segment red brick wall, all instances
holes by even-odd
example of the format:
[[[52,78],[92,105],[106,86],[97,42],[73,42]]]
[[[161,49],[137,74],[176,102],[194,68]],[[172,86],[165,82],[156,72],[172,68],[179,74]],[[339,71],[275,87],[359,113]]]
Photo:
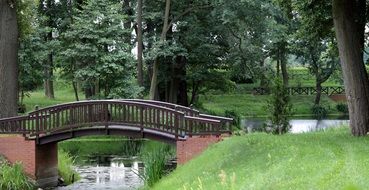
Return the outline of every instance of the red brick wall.
[[[12,163],[21,162],[26,173],[31,177],[36,180],[40,187],[45,187],[56,186],[58,181],[58,170],[57,147],[57,143],[52,143],[45,145],[36,145],[35,140],[27,140],[22,136],[0,136],[0,155],[4,156],[8,161]]]
[[[31,176],[32,178],[36,178],[36,146],[35,141],[26,141],[24,137],[22,136],[5,136],[1,137],[0,135],[0,155],[4,156],[6,159],[12,163],[21,162],[23,165],[25,172]]]
[[[210,145],[215,143],[221,141],[221,137],[213,136],[208,135],[210,136],[196,136],[188,138],[186,141],[178,141],[177,144],[177,160],[178,164],[183,164],[202,153],[205,149],[207,149]]]

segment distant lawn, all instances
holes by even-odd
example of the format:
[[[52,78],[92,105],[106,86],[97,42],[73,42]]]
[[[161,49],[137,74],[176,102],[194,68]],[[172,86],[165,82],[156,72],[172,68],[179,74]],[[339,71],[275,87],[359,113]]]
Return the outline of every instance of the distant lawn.
[[[268,95],[257,95],[257,96],[249,94],[225,94],[223,95],[213,95],[201,96],[201,101],[205,109],[215,113],[219,115],[223,115],[225,110],[233,110],[245,117],[257,117],[266,116],[265,107],[267,104]],[[304,116],[311,115],[311,108],[314,104],[315,96],[292,96],[291,99],[293,105],[294,111],[296,116]],[[321,104],[328,108],[328,114],[340,114],[335,107],[337,103],[328,98],[326,95],[322,95]]]
[[[179,167],[172,173],[168,176],[162,179],[153,189],[162,190],[162,189],[171,190],[209,189],[214,190],[263,189],[344,189],[342,190],[367,189],[369,186],[369,171],[368,167],[369,161],[369,137],[365,137],[357,138],[350,135],[347,128],[341,128],[339,129],[332,129],[327,132],[319,132],[300,134],[291,134],[279,136],[264,134],[254,134],[236,137],[232,137],[212,146],[201,155],[188,163]]]
[[[200,96],[200,101],[202,102],[205,109],[215,113],[218,115],[223,115],[225,110],[233,110],[245,117],[260,117],[266,115],[264,108],[266,104],[268,97],[267,95],[257,96],[250,94],[226,94],[212,95]],[[25,105],[26,103],[27,112],[33,111],[37,104],[40,108],[70,102],[74,102],[75,98],[73,90],[68,88],[64,89],[55,89],[55,99],[50,99],[46,98],[42,89],[30,93],[30,97],[26,97],[24,100]],[[311,108],[313,104],[315,96],[293,96],[292,101],[295,111],[295,115],[302,116],[311,115]],[[328,96],[322,95],[322,101],[323,105],[328,108],[329,114],[339,114],[335,107],[336,103],[327,97]],[[83,99],[84,97],[83,93],[79,93],[80,98]]]
[[[58,89],[56,87],[55,92],[55,99],[50,99],[45,97],[43,89],[34,91],[30,93],[30,97],[25,97],[24,102],[26,105],[27,112],[33,111],[36,105],[40,108],[42,108],[53,105],[76,101],[73,90],[68,88]],[[81,93],[79,93],[80,98],[84,99],[84,95]]]

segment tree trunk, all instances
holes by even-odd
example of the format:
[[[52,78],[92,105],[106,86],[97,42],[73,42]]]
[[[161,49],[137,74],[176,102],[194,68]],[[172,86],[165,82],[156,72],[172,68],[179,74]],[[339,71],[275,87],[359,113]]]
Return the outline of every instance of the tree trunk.
[[[322,87],[321,83],[322,85],[321,81],[317,80],[316,81],[316,89],[317,93],[316,94],[314,103],[315,105],[319,105],[320,103],[321,97]]]
[[[199,83],[201,82],[197,82],[193,81],[192,87],[192,91],[190,105],[191,106],[198,101],[198,90],[200,85]]]
[[[185,66],[187,61],[186,57],[182,56],[177,56],[175,60],[175,63],[171,65],[171,75],[172,75],[170,83],[169,100],[169,102],[177,104],[179,103],[178,100],[180,93],[179,91],[181,86],[181,83],[186,82],[186,78],[185,73],[186,75]],[[181,98],[183,102],[184,97],[180,97],[180,100]]]
[[[157,88],[157,81],[159,68],[158,64],[158,57],[156,57],[153,66],[152,77],[151,81],[150,90],[150,94],[149,98],[152,100],[154,100],[156,96]],[[163,27],[161,35],[160,41],[164,42],[166,39],[166,35],[167,33],[169,16],[171,0],[166,0],[166,5],[164,19]]]
[[[266,75],[266,70],[264,66],[264,58],[260,61],[259,65],[261,70],[260,75],[261,75],[260,78],[260,88],[266,88],[268,87],[268,83]]]
[[[285,55],[285,53],[282,53],[281,58],[281,62],[280,60],[281,65],[281,69],[283,82],[283,84],[286,88],[288,85],[288,77],[287,62]]]
[[[18,43],[18,29],[16,13],[16,5],[13,3],[16,1],[0,0],[0,109],[0,118],[15,116],[17,115],[18,89],[18,65],[17,61]]]
[[[72,84],[75,96],[77,102],[78,100],[79,102],[79,98],[78,91],[77,82],[73,81]]]
[[[92,87],[87,87],[84,89],[85,93],[85,98],[88,100],[92,98],[93,94],[94,94],[93,89]]]
[[[44,85],[45,91],[45,96],[48,98],[53,99],[55,98],[54,93],[53,76],[53,56],[51,52],[48,57],[47,64],[46,64],[44,69],[45,77]]]
[[[138,73],[137,78],[138,83],[141,87],[144,85],[143,82],[143,45],[142,26],[142,6],[143,8],[142,1],[144,0],[138,0],[137,3],[137,75]]]
[[[124,12],[128,17],[129,18],[125,20],[124,25],[124,29],[128,30],[130,31],[129,35],[123,37],[125,42],[126,43],[131,45],[131,40],[132,24],[132,17],[133,11],[131,9],[130,4],[130,0],[124,0],[123,3],[123,8]]]
[[[50,48],[47,60],[45,62],[44,72],[45,74],[44,86],[45,90],[45,95],[47,98],[54,99],[54,94],[53,75],[53,53],[51,49]],[[47,14],[48,19],[47,26],[51,28],[53,28],[53,22],[52,7],[54,6],[52,0],[47,0],[47,7],[45,11],[46,16]],[[53,39],[52,35],[52,31],[49,31],[45,38],[46,43],[47,42],[51,42]],[[39,2],[42,3],[44,2]]]
[[[353,135],[358,136],[366,135],[368,131],[369,121],[369,83],[363,60],[363,44],[365,25],[365,21],[361,21],[366,17],[362,17],[363,13],[365,16],[365,0],[354,1],[348,0],[333,0],[333,13],[335,30],[337,39],[343,75],[346,94],[349,110],[351,131]]]
[[[181,55],[180,64],[178,70],[178,72],[180,76],[179,80],[179,84],[177,102],[179,105],[188,106],[188,99],[187,90],[187,86],[186,73],[187,75],[186,68],[187,61],[186,57],[182,56]]]

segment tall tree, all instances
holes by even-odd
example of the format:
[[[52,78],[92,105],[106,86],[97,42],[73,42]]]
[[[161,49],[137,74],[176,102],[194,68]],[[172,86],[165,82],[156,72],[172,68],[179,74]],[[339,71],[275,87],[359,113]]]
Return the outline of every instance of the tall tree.
[[[364,39],[367,11],[366,0],[333,0],[333,14],[335,30],[338,43],[341,64],[349,110],[351,131],[354,136],[362,136],[367,134],[369,126],[369,86],[368,75],[366,71],[363,59]]]
[[[17,61],[18,43],[18,30],[17,15],[16,8],[17,8],[15,0],[0,0],[0,108],[0,118],[15,116],[17,113],[18,89],[18,65]]]
[[[159,57],[156,57],[153,64],[152,75],[150,88],[149,97],[152,101],[153,100],[156,98],[157,94],[158,73],[159,71]],[[163,43],[166,41],[167,31],[168,33],[169,27],[168,29],[169,21],[169,17],[171,5],[171,0],[166,0],[165,10],[163,22],[163,26],[160,38],[160,42]]]
[[[322,85],[337,69],[339,65],[337,45],[334,35],[332,12],[331,13],[332,6],[331,2],[325,1],[313,2],[315,1],[294,1],[293,6],[295,12],[299,12],[295,19],[299,24],[294,36],[295,37],[293,45],[296,54],[310,70],[311,73],[315,76],[316,90],[315,105],[319,105],[322,91]]]
[[[142,14],[143,4],[143,0],[137,0],[137,79],[140,86],[143,86],[143,44],[142,27]]]
[[[52,39],[53,41],[53,28],[55,28],[55,21],[54,23],[55,17],[55,4],[54,0],[41,0],[39,3],[39,13],[47,19],[44,20],[43,27],[44,27],[46,31],[43,37],[45,44],[49,44],[50,46]],[[48,52],[48,54],[44,61],[44,78],[45,76],[44,82],[45,96],[52,99],[55,98],[54,95],[53,71],[54,67],[54,55],[53,48],[49,47]]]
[[[135,98],[140,90],[133,82],[134,76],[133,58],[131,54],[131,45],[126,43],[125,39],[121,37],[130,35],[131,31],[122,27],[121,23],[124,23],[129,16],[119,13],[121,9],[121,5],[115,1],[97,0],[87,0],[73,17],[73,22],[70,27],[71,28],[62,35],[67,44],[60,56],[68,63],[62,67],[70,68],[70,62],[67,60],[75,59],[75,63],[73,71],[73,75],[87,87],[94,87],[95,97],[90,98]]]

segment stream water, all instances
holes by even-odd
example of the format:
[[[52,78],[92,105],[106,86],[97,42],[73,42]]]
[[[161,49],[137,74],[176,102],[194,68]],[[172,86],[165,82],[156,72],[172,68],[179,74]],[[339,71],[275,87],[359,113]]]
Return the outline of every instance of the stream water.
[[[346,119],[325,119],[321,120],[311,119],[294,119],[290,120],[291,129],[290,132],[293,133],[299,133],[310,132],[325,129],[327,128],[338,127],[349,124],[349,120],[345,118]],[[261,130],[261,129],[266,121],[265,119],[245,119],[241,121],[241,124],[247,132],[251,132]]]
[[[126,158],[115,156],[97,156],[93,157],[89,157],[83,158],[83,162],[79,161],[76,165],[76,170],[80,175],[81,179],[71,185],[63,187],[58,187],[54,190],[100,190],[104,189],[109,190],[130,190],[137,189],[143,186],[144,182],[140,177],[143,171],[143,164],[138,159],[134,157]]]

